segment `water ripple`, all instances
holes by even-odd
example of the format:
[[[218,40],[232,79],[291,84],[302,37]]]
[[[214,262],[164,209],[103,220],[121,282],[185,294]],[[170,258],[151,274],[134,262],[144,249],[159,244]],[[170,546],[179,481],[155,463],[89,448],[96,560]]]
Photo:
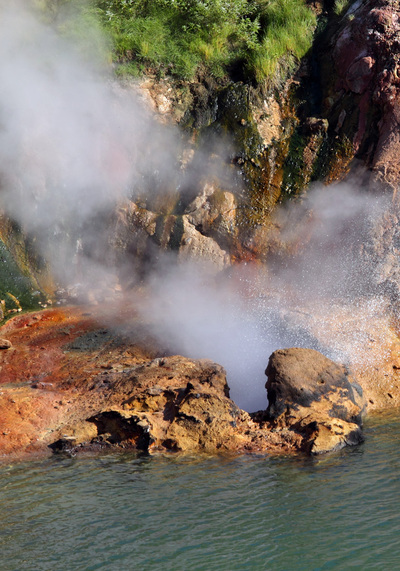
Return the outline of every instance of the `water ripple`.
[[[316,459],[248,457],[231,458],[139,457],[131,454],[78,459],[54,458],[42,462],[0,467],[0,567],[2,571],[119,571],[123,569],[160,570],[269,570],[283,571],[396,569],[400,560],[398,541],[400,529],[400,455],[397,445],[400,433],[400,421],[390,417],[383,420],[370,421],[366,431],[367,439],[363,446]]]

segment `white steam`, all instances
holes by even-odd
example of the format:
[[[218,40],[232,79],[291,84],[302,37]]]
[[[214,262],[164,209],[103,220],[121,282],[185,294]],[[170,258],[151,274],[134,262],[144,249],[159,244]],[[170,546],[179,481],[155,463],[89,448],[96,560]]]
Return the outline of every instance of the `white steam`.
[[[115,199],[114,191],[123,191],[132,177],[131,156],[135,149],[134,124],[125,124],[106,84],[86,69],[72,48],[50,29],[36,20],[31,13],[9,8],[1,8],[0,43],[1,120],[0,145],[3,171],[8,176],[9,184],[21,184],[27,224],[49,223],[60,216],[57,206],[80,211],[84,209],[83,216],[93,208]],[[18,216],[24,216],[15,196],[15,188],[8,187],[7,208],[16,207]],[[31,208],[37,209],[37,217],[31,217],[28,213]]]
[[[227,371],[232,398],[244,409],[250,411],[265,409],[267,404],[264,373],[270,354],[278,348],[295,346],[318,349],[331,358],[345,363],[373,365],[372,361],[382,357],[381,350],[385,340],[371,348],[368,342],[379,335],[376,329],[377,318],[387,314],[387,301],[378,293],[376,285],[376,260],[366,253],[371,228],[379,222],[388,204],[386,198],[370,195],[347,184],[311,190],[303,203],[290,205],[279,213],[282,239],[287,245],[282,261],[267,264],[267,268],[244,264],[212,279],[203,265],[194,263],[179,266],[170,262],[155,271],[152,281],[150,301],[143,311],[156,325],[154,333],[175,351],[194,357],[212,359],[223,364]],[[289,253],[292,248],[295,252],[291,258]]]
[[[267,312],[257,315],[253,310],[251,301],[239,295],[238,289],[246,278],[246,272],[229,277],[212,278],[204,265],[193,262],[182,265],[170,264],[160,273],[160,269],[156,270],[150,283],[150,296],[148,304],[142,308],[144,315],[157,325],[153,332],[174,351],[178,351],[193,358],[208,358],[220,363],[226,368],[232,398],[243,408],[250,411],[265,409],[268,403],[265,387],[266,379],[264,373],[269,355],[277,348],[278,336],[273,323],[268,321]]]
[[[177,152],[178,140],[171,130],[161,130],[145,111],[132,92],[120,88],[108,78],[106,70],[90,65],[73,45],[59,35],[49,26],[39,21],[23,2],[16,2],[11,6],[0,2],[0,150],[2,202],[8,214],[20,222],[25,231],[34,232],[41,238],[48,257],[52,259],[56,269],[63,270],[66,260],[60,256],[60,235],[66,234],[71,226],[77,239],[84,232],[87,219],[110,208],[122,197],[133,194],[145,178],[162,171],[166,184],[174,171],[174,157],[170,154]],[[68,251],[65,239],[62,247],[68,256],[72,257],[76,244],[70,244]],[[92,226],[90,241],[96,241],[97,237]]]

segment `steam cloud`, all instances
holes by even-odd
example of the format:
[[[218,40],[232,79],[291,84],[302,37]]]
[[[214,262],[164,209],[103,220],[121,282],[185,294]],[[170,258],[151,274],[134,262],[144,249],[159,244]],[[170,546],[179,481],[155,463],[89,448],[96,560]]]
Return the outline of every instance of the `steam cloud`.
[[[3,203],[9,215],[21,223],[25,231],[34,233],[42,238],[42,247],[53,262],[54,269],[62,275],[66,260],[60,256],[60,248],[71,258],[76,243],[68,244],[68,228],[74,230],[75,238],[85,231],[88,220],[112,207],[118,199],[129,195],[147,178],[157,172],[162,172],[165,185],[173,172],[175,158],[170,152],[178,149],[179,140],[171,130],[161,130],[145,111],[132,92],[117,87],[109,78],[106,70],[83,60],[82,54],[49,26],[39,21],[22,1],[11,6],[0,3],[0,151]]]
[[[184,353],[194,357],[207,357],[223,364],[227,371],[232,397],[244,410],[255,411],[267,407],[264,371],[270,354],[278,348],[295,346],[313,348],[340,362],[358,364],[371,362],[379,355],[366,353],[366,341],[371,324],[378,315],[387,315],[387,299],[378,291],[378,266],[373,252],[368,256],[366,252],[373,227],[379,223],[388,206],[388,200],[356,189],[354,185],[340,184],[329,187],[317,187],[310,192],[302,204],[292,204],[280,211],[281,239],[297,250],[292,257],[288,254],[279,262],[269,263],[267,267],[243,265],[213,280],[207,279],[203,266],[194,264],[177,267],[170,264],[161,271],[156,271],[150,284],[152,294],[144,312],[156,316],[157,334]]]
[[[122,197],[129,197],[149,178],[161,180],[168,187],[176,178],[180,139],[172,130],[163,129],[148,116],[134,95],[113,85],[106,73],[84,63],[78,52],[49,27],[38,21],[22,3],[10,7],[0,3],[0,163],[2,203],[9,216],[19,221],[23,228],[39,237],[45,256],[50,259],[60,279],[71,280],[68,269],[76,252],[76,239],[81,237],[101,248],[101,220]],[[371,226],[382,214],[386,203],[343,185],[324,189],[316,189],[303,204],[281,214],[281,239],[299,250],[296,255],[266,269],[243,266],[218,277],[209,275],[204,267],[195,263],[179,265],[169,256],[164,257],[149,279],[150,298],[142,309],[144,316],[155,323],[154,333],[176,351],[192,357],[212,358],[226,367],[232,396],[241,407],[250,410],[264,409],[267,404],[264,371],[269,355],[279,347],[297,345],[322,349],[332,357],[349,359],[355,343],[333,339],[329,349],[320,346],[311,328],[304,322],[291,319],[295,313],[312,314],[322,299],[358,299],[375,287],[373,271],[362,255],[364,240]],[[109,268],[99,252],[82,261],[89,281],[111,281]],[[307,216],[310,221],[303,226],[293,221]]]

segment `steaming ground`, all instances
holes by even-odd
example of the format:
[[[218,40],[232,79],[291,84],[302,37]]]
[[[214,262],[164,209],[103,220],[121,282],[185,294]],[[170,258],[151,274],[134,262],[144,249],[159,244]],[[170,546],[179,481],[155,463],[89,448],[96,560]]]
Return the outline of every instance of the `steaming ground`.
[[[149,283],[151,292],[150,301],[143,311],[157,324],[154,334],[170,343],[177,351],[189,356],[210,358],[222,364],[227,370],[232,397],[244,410],[253,411],[264,409],[267,404],[264,373],[270,354],[278,348],[296,346],[316,349],[333,359],[351,366],[372,367],[388,357],[387,332],[390,327],[391,311],[379,274],[380,268],[371,244],[371,235],[389,206],[386,198],[369,195],[349,184],[340,184],[326,188],[313,188],[302,203],[294,204],[278,213],[285,254],[280,261],[263,265],[243,265],[213,278],[201,264],[178,265],[170,260],[156,271]]]
[[[382,361],[390,358],[390,338],[388,344],[388,331],[390,327],[390,314],[387,297],[359,291],[356,297],[330,297],[333,284],[328,283],[328,294],[323,296],[318,283],[318,294],[311,290],[305,295],[291,289],[300,287],[299,280],[289,283],[287,288],[278,287],[276,279],[281,283],[282,276],[268,276],[264,269],[238,268],[239,275],[214,279],[204,276],[204,268],[194,265],[176,266],[172,264],[168,270],[154,275],[150,287],[149,302],[142,307],[143,318],[155,324],[152,334],[174,351],[195,358],[210,358],[226,367],[232,397],[240,407],[250,412],[265,409],[268,403],[265,387],[266,378],[264,372],[272,352],[279,348],[290,347],[304,347],[319,350],[331,359],[359,369],[379,368]],[[317,281],[319,274],[313,274]]]
[[[160,127],[142,108],[133,93],[112,85],[105,70],[82,59],[78,51],[24,7],[30,3],[17,2],[10,6],[0,2],[0,159],[2,203],[7,215],[16,220],[25,231],[36,237],[43,254],[49,260],[58,279],[68,285],[79,283],[82,290],[113,288],[117,282],[118,269],[105,253],[108,249],[105,227],[118,201],[140,194],[150,188],[152,192],[178,186],[191,188],[191,179],[186,177],[183,184],[179,161],[182,140],[173,130]],[[266,267],[245,265],[217,276],[203,265],[194,263],[181,264],[172,256],[162,256],[146,283],[148,301],[140,308],[146,323],[152,323],[152,333],[179,354],[216,360],[227,369],[232,398],[243,408],[252,412],[267,406],[264,371],[270,354],[276,349],[287,346],[311,347],[322,351],[330,357],[347,362],[375,361],[370,323],[387,314],[387,299],[380,288],[382,268],[370,244],[371,231],[380,221],[388,207],[385,200],[366,194],[354,184],[313,189],[302,203],[293,205],[277,214],[284,257]]]

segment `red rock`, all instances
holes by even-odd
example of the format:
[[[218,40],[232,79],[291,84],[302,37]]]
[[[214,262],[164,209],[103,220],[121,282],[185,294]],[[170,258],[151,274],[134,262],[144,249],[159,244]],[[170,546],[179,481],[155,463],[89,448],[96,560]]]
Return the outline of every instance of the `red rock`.
[[[99,309],[98,315],[89,315],[80,307],[44,310],[39,321],[34,314],[19,316],[6,323],[0,331],[11,339],[18,350],[0,353],[0,415],[2,429],[0,433],[0,457],[50,453],[50,446],[55,450],[76,451],[101,447],[134,448],[149,450],[206,451],[211,453],[224,452],[288,452],[294,449],[296,438],[283,439],[254,421],[229,398],[229,390],[224,369],[219,365],[207,360],[194,360],[179,356],[166,356],[165,348],[157,346],[148,335],[143,336],[143,326],[135,320],[135,309],[124,304],[120,309],[117,305]],[[108,326],[111,321],[129,327],[130,335],[124,340]],[[64,335],[68,326],[69,336]]]
[[[400,139],[398,133],[398,113],[400,97],[400,77],[398,59],[400,44],[400,6],[388,0],[369,0],[352,6],[348,15],[342,19],[338,29],[327,47],[326,76],[322,81],[329,87],[324,100],[328,103],[326,115],[329,121],[329,106],[332,105],[332,110],[336,123],[336,134],[351,137],[354,154],[361,152],[368,154],[364,158],[375,174],[374,181],[378,180],[397,191],[400,168]],[[330,81],[331,68],[329,63],[333,64],[336,72],[334,81]]]
[[[355,93],[361,94],[365,91],[373,78],[374,72],[375,60],[370,55],[365,57],[362,57],[353,62],[349,68],[346,75],[346,81],[349,89]]]

